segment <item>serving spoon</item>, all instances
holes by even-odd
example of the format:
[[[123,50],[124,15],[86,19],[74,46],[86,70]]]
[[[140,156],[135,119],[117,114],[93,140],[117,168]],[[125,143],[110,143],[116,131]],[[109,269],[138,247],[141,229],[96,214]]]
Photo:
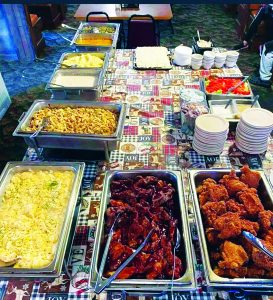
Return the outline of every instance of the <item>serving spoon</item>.
[[[16,258],[10,261],[6,261],[0,260],[0,267],[6,267],[11,266],[17,263],[20,258],[18,258],[20,257]]]

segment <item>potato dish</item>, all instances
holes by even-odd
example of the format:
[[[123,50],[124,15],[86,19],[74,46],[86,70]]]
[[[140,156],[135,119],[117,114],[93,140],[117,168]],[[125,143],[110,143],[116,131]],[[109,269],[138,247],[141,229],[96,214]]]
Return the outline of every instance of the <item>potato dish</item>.
[[[113,112],[108,109],[97,108],[87,107],[59,107],[51,107],[43,108],[35,112],[32,116],[28,125],[22,130],[29,132],[33,132],[37,130],[42,123],[45,118],[47,120],[46,124],[43,129],[43,131],[50,132],[55,132],[75,134],[87,134],[108,135],[112,135],[116,131],[118,120],[118,112]]]
[[[74,176],[73,171],[63,171],[31,170],[29,171],[19,172],[12,176],[6,188],[0,204],[0,260],[2,264],[14,265],[15,268],[42,268],[47,266],[53,261],[60,233],[63,223],[67,204],[71,193]]]
[[[77,68],[99,68],[103,67],[104,61],[104,60],[96,55],[89,53],[80,53],[78,54],[74,53],[76,54],[70,54],[66,56],[62,62],[62,64],[69,66],[74,66]]]

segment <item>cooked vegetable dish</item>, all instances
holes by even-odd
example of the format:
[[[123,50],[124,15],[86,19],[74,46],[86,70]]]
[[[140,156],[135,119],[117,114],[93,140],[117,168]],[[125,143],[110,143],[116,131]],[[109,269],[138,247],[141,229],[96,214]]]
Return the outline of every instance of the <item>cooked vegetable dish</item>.
[[[15,268],[42,268],[48,266],[53,260],[64,219],[66,209],[72,188],[74,173],[71,171],[58,171],[37,170],[20,172],[13,175],[5,190],[0,206],[0,255],[1,265],[12,262]]]
[[[203,220],[206,230],[206,235],[209,251],[211,263],[216,274],[222,277],[235,278],[273,278],[273,260],[255,247],[243,237],[242,231],[247,231],[260,238],[263,244],[271,251],[273,251],[273,230],[270,225],[273,219],[273,212],[265,209],[258,194],[257,189],[259,187],[260,175],[258,172],[250,170],[248,166],[241,167],[242,175],[238,177],[233,169],[229,175],[224,175],[222,179],[217,182],[210,178],[204,180],[203,182],[197,189]]]
[[[103,67],[104,61],[103,59],[91,53],[72,53],[74,54],[69,54],[65,56],[64,60],[62,62],[65,66],[62,67],[71,66],[72,66],[76,68],[99,68]]]
[[[108,109],[88,107],[47,107],[41,109],[37,111],[33,114],[29,123],[26,128],[23,128],[23,130],[29,132],[33,132],[37,130],[42,123],[44,119],[47,121],[45,127],[44,125],[43,131],[49,132],[53,132],[83,134],[87,134],[110,135],[116,131],[118,119],[118,113],[112,111]]]
[[[111,34],[115,32],[115,28],[114,27],[106,26],[95,26],[87,25],[83,27],[81,31],[85,33],[98,33]]]
[[[174,250],[176,230],[178,221],[174,214],[174,197],[175,189],[171,184],[155,176],[137,176],[133,179],[117,180],[113,180],[110,185],[111,193],[111,199],[106,214],[106,236],[116,217],[120,213],[116,223],[112,240],[110,246],[107,261],[106,269],[104,275],[107,277],[111,276],[115,271],[133,252],[141,244],[152,228],[155,229],[150,239],[143,249],[123,271],[118,276],[119,279],[133,278],[152,279],[170,279],[174,274],[174,278],[180,278],[185,268],[180,258],[173,255]],[[174,260],[175,258],[175,270],[173,270]]]
[[[89,46],[111,46],[112,44],[112,40],[111,38],[101,37],[90,37],[86,38],[78,38],[75,43],[78,45]]]

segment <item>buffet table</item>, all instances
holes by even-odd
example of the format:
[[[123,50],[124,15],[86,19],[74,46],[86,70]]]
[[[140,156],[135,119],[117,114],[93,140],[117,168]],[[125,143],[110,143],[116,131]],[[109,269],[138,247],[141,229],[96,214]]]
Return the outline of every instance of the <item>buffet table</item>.
[[[234,146],[234,132],[230,133],[226,142],[224,150],[220,156],[205,156],[199,155],[191,148],[192,132],[185,124],[181,125],[179,92],[182,86],[199,89],[199,78],[215,74],[238,76],[242,75],[239,68],[203,70],[194,71],[185,68],[175,67],[169,71],[137,71],[133,69],[132,50],[116,50],[115,56],[111,59],[106,77],[101,101],[108,102],[126,103],[130,104],[130,109],[126,119],[122,139],[117,149],[111,153],[110,161],[92,161],[92,153],[86,165],[82,187],[83,191],[81,204],[73,243],[70,255],[65,267],[66,271],[62,276],[52,281],[41,281],[13,280],[0,282],[0,290],[4,299],[54,299],[92,299],[95,295],[87,287],[91,259],[101,195],[103,186],[103,178],[105,170],[126,169],[159,169],[182,170],[182,172],[192,231],[192,237],[195,250],[195,261],[197,283],[200,287],[204,280],[197,233],[194,223],[192,202],[189,191],[187,168],[238,168],[247,163],[254,169],[263,169],[268,176],[273,166],[273,142],[269,142],[269,149],[265,155],[248,155],[244,154]],[[183,294],[186,298],[201,299],[211,299],[216,295],[204,292],[201,288],[196,292],[190,292]],[[31,161],[38,160],[35,151],[29,148],[24,159]],[[103,293],[96,298],[105,298],[107,293]],[[175,299],[182,297],[182,292],[179,296],[176,292]],[[219,296],[226,297],[227,293]],[[167,295],[160,298],[167,299]]]

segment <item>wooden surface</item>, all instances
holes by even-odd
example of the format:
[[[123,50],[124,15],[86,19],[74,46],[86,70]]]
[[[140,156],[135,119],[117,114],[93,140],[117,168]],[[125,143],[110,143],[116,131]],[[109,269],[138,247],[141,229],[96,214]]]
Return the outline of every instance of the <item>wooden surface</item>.
[[[84,21],[87,14],[92,11],[102,11],[108,14],[111,21],[117,21],[128,20],[132,14],[149,14],[153,16],[157,20],[169,20],[173,17],[171,8],[170,4],[140,4],[138,10],[134,9],[135,10],[131,10],[125,9],[127,10],[116,9],[116,4],[81,4],[73,17],[80,21]],[[100,21],[104,18],[100,15],[92,16],[92,21]]]

